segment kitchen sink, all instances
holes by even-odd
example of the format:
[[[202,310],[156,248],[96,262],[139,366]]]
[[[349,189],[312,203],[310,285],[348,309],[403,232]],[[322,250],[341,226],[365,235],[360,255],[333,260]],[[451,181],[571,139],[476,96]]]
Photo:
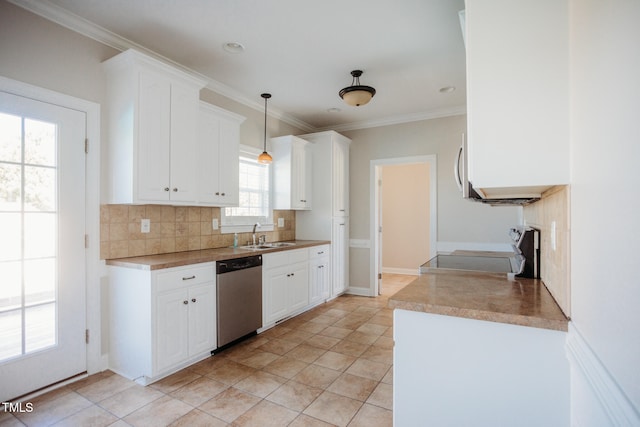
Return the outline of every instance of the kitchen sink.
[[[255,250],[268,249],[279,248],[284,247],[295,246],[295,243],[287,242],[274,242],[270,243],[267,243],[252,245],[239,246],[240,249]]]

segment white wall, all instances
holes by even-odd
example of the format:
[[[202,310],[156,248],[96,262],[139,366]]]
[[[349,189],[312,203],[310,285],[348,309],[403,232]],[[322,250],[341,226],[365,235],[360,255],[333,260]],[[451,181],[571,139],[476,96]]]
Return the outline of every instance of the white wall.
[[[492,207],[462,199],[454,181],[453,166],[461,141],[461,136],[466,130],[466,116],[454,116],[375,128],[341,132],[352,140],[350,152],[350,238],[372,243],[368,247],[358,248],[352,247],[350,251],[350,286],[369,288],[370,250],[374,240],[370,233],[370,161],[374,160],[414,156],[437,155],[437,236],[438,246],[447,246],[469,247],[469,244],[509,245],[508,228],[521,221],[521,207]]]
[[[570,0],[571,30],[571,150],[572,156],[571,217],[572,319],[575,330],[579,332],[601,366],[599,370],[611,377],[635,409],[635,422],[640,423],[640,284],[638,265],[638,251],[640,199],[637,194],[640,177],[640,129],[640,0]],[[586,425],[597,425],[580,415],[589,413],[590,398],[586,398],[585,382],[574,377],[572,394],[573,400],[574,422],[582,421]]]

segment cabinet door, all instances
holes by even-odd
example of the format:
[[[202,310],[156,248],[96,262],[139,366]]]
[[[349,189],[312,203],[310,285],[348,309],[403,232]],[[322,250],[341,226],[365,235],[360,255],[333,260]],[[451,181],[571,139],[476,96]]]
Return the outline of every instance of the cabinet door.
[[[332,173],[333,185],[333,193],[332,197],[333,211],[333,215],[339,217],[348,216],[349,203],[348,198],[348,192],[349,178],[348,174],[349,162],[349,146],[345,143],[335,141],[333,144],[333,169]]]
[[[220,205],[227,206],[237,206],[239,202],[239,126],[237,123],[222,119],[220,121],[219,154],[218,158],[219,176]]]
[[[327,257],[312,259],[309,262],[309,303],[313,305],[320,303],[330,296],[330,291],[329,262]]]
[[[200,107],[198,129],[199,133],[198,138],[199,185],[199,193],[198,198],[200,202],[214,204],[218,204],[220,197],[220,180],[219,167],[220,159],[219,155],[220,137],[220,122],[213,112],[203,107]]]
[[[156,319],[155,323],[156,327],[155,333],[156,339],[156,361],[154,374],[160,373],[164,370],[187,359],[189,355],[188,350],[189,306],[188,291],[184,289],[159,294],[156,299]]]
[[[198,110],[198,92],[192,88],[173,83],[171,87],[171,126],[170,133],[171,137],[170,166],[170,199],[179,202],[195,202],[197,193],[196,185],[197,167]]]
[[[280,267],[266,272],[265,282],[263,288],[265,300],[264,315],[264,325],[269,324],[282,319],[286,317],[289,313],[288,290],[289,278],[287,275],[290,269],[287,267]]]
[[[332,289],[332,297],[342,293],[347,289],[348,265],[348,218],[335,220],[333,224],[332,249],[332,263],[331,263],[333,272]]]
[[[291,183],[291,205],[293,209],[310,209],[311,205],[311,191],[310,187],[311,181],[311,154],[307,148],[307,144],[297,141],[292,144]]]
[[[309,304],[309,271],[308,262],[291,265],[289,268],[290,273],[288,273],[289,303],[289,313],[299,310],[305,307]]]
[[[213,283],[208,283],[198,286],[194,286],[189,289],[189,355],[191,356],[216,348],[216,312],[215,287]]]
[[[170,196],[170,170],[171,116],[171,85],[169,80],[157,74],[141,70],[140,77],[138,124],[137,134],[138,140],[138,149],[134,156],[137,168],[136,174],[138,199],[152,201],[168,201]]]

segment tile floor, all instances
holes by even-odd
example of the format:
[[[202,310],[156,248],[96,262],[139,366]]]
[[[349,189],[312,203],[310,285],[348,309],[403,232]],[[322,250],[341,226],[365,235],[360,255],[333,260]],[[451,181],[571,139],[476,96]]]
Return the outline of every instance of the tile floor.
[[[149,386],[143,387],[109,371],[98,374],[33,399],[34,412],[10,414],[0,411],[0,427],[19,426],[176,426],[355,426],[391,426],[393,370],[392,310],[387,308],[388,297],[410,282],[415,277],[389,274],[383,277],[383,294],[377,298],[342,296],[287,321],[261,334]]]

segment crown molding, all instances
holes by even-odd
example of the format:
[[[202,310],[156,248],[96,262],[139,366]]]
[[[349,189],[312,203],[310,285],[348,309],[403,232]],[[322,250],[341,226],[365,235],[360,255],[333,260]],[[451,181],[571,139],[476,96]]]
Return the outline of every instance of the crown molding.
[[[179,69],[184,72],[205,80],[207,89],[258,111],[263,111],[263,104],[244,95],[229,86],[197,72],[132,41],[118,35],[62,8],[46,0],[8,0],[9,2],[66,28],[120,51],[135,49]],[[270,116],[306,132],[319,132],[327,130],[346,131],[377,127],[466,114],[466,106],[460,106],[447,109],[393,116],[381,119],[348,123],[334,126],[319,128],[313,126],[274,107],[270,107],[269,116]]]
[[[355,130],[379,127],[433,119],[453,116],[464,115],[466,114],[466,105],[449,108],[434,110],[423,112],[392,116],[380,119],[354,122],[328,127],[318,129],[318,131],[334,130],[338,132]]]
[[[206,88],[239,103],[259,111],[263,111],[264,105],[247,97],[230,87],[209,77],[203,75],[187,67],[108,30],[45,0],[7,0],[11,3],[73,31],[120,51],[124,51],[128,49],[135,49],[163,62],[206,81]],[[270,107],[269,116],[278,119],[306,132],[312,132],[317,131],[315,127],[305,122],[283,112],[274,107]]]

